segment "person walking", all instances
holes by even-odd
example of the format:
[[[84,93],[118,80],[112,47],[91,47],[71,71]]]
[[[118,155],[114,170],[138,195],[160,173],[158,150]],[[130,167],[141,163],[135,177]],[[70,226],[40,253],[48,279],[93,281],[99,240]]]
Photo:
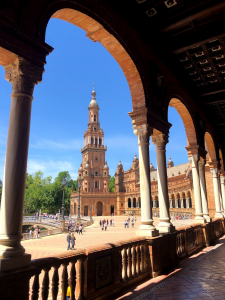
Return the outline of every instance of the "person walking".
[[[112,219],[110,219],[110,226],[112,226]]]
[[[68,244],[67,250],[71,249],[70,248],[71,238],[71,233],[69,232],[67,236],[67,240]]]
[[[134,226],[134,221],[133,219],[131,223],[133,229]]]
[[[72,250],[76,250],[74,249],[75,243],[76,237],[75,239],[74,233],[72,233],[71,238],[71,242]]]
[[[79,234],[82,234],[82,225],[80,225],[79,228]]]
[[[137,219],[135,215],[135,223]]]
[[[127,224],[127,228],[129,228],[129,218],[126,223]]]
[[[31,240],[32,236],[32,229],[30,229],[29,232],[29,237]]]
[[[102,224],[101,220],[100,219],[99,225],[100,223],[100,228]]]
[[[40,238],[40,234],[41,230],[42,229],[38,228],[38,238]]]
[[[124,228],[126,228],[126,225],[127,223],[125,219],[124,224]]]
[[[114,226],[114,220],[112,220],[112,226]]]
[[[107,223],[105,221],[104,227],[106,231],[107,228]]]
[[[109,223],[107,218],[107,225],[108,227],[108,223]]]

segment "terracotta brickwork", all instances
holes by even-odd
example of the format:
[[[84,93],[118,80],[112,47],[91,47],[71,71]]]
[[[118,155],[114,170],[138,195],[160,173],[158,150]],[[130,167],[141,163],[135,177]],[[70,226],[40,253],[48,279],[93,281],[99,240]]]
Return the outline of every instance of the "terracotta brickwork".
[[[214,191],[213,182],[212,173],[210,172],[210,168],[208,164],[206,164],[205,169],[205,173],[206,185],[207,193],[208,205],[210,217],[214,217],[215,213],[215,202]]]

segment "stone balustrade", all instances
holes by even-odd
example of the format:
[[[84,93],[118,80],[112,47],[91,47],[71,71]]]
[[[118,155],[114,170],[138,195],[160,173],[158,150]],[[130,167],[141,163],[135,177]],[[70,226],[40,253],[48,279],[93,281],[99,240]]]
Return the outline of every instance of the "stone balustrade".
[[[150,238],[142,237],[137,237],[112,244],[110,243],[64,253],[60,255],[52,257],[34,260],[31,262],[31,266],[0,273],[0,280],[1,300],[12,299],[24,300],[29,298],[29,294],[32,300],[43,299],[66,299],[66,292],[69,285],[71,292],[71,299],[110,299],[115,298],[122,293],[122,291],[148,279],[159,275],[166,271],[172,270],[178,266],[180,260],[197,252],[201,249],[211,244],[218,238],[225,233],[225,219],[214,219],[211,223],[203,224],[196,224],[179,228],[173,233]],[[15,288],[23,287],[15,299]],[[14,288],[9,288],[12,284]]]
[[[62,228],[57,228],[53,229],[50,229],[41,231],[40,233],[40,237],[43,237],[51,235],[60,234],[62,233]],[[29,233],[23,233],[22,236],[22,240],[26,240],[34,238],[35,237],[30,237]]]

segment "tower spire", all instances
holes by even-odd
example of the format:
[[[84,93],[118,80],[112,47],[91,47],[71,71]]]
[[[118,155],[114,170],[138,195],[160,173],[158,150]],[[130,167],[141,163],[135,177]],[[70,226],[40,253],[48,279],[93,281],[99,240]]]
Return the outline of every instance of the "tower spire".
[[[93,91],[95,91],[94,87],[95,85],[93,81],[93,83]]]

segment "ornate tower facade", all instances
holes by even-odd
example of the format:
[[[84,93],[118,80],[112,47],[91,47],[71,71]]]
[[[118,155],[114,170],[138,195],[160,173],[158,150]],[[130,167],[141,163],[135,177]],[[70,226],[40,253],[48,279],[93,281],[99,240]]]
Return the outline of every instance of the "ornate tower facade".
[[[78,179],[81,184],[81,190],[84,194],[86,192],[89,193],[109,193],[109,169],[106,162],[105,157],[105,153],[107,149],[104,145],[104,131],[100,128],[99,117],[99,111],[100,109],[96,100],[96,94],[93,84],[92,99],[88,107],[89,113],[89,118],[88,127],[84,134],[84,146],[81,150],[82,156],[82,162],[78,171]]]

